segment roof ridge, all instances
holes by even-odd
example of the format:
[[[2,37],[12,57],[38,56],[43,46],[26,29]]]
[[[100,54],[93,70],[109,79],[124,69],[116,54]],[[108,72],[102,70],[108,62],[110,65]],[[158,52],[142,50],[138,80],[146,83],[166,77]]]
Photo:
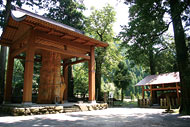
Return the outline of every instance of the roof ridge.
[[[14,7],[16,8],[13,10],[18,11],[19,11],[23,13],[25,13],[25,15],[21,17],[21,18],[25,16],[26,15],[28,15],[35,18],[37,17],[41,19],[39,20],[44,20],[54,24],[60,27],[62,27],[70,30],[81,34],[84,34],[84,32],[75,28],[65,24],[61,23],[49,18],[45,17],[41,15],[39,15],[35,13],[29,11],[18,7]]]

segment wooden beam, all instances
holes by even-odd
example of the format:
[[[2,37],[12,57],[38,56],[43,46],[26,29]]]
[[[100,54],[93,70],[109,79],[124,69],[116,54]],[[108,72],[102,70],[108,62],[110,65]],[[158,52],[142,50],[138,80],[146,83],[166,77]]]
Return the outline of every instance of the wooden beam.
[[[1,38],[0,43],[0,45],[5,46],[6,46],[10,47],[12,43],[11,44],[12,40],[7,39],[3,38]]]
[[[24,47],[14,50],[12,54],[11,53],[11,57],[14,57],[20,54],[21,53],[26,51],[27,50],[27,46],[24,46]]]
[[[53,34],[54,32],[52,28],[48,33],[49,34]]]
[[[151,100],[151,104],[153,104],[153,94],[152,89],[152,85],[150,85],[150,92]]]
[[[65,102],[68,98],[68,66],[63,66],[63,71],[64,79],[66,87],[64,93],[64,100]]]
[[[9,25],[5,26],[7,27],[15,30],[18,30],[18,27],[13,26]]]
[[[31,31],[32,30],[29,30],[22,35],[16,40],[12,42],[11,48],[13,49],[17,49],[15,48],[19,47],[21,46],[17,46],[24,42],[28,40],[29,39],[29,35]]]
[[[38,49],[42,49],[55,52],[65,55],[77,57],[79,57],[89,60],[90,58],[90,56],[87,56],[83,54],[75,52],[67,51],[69,50],[64,50],[51,46],[44,45],[40,44],[36,43],[38,44],[35,44],[35,47]]]
[[[144,99],[144,86],[142,86],[142,99]]]
[[[88,61],[87,59],[82,59],[80,60],[76,60],[76,61],[64,64],[64,66],[68,66],[80,63]]]
[[[71,37],[73,35],[75,35],[75,37],[79,37],[84,40],[89,40],[89,41],[94,43],[94,45],[101,47],[106,47],[110,45],[104,42],[102,42],[98,40],[96,40],[90,37],[83,35],[83,34],[72,31],[66,30],[65,32],[59,31],[61,30],[57,30],[55,31],[61,34],[67,34],[66,37],[67,35]],[[22,22],[29,25],[33,26],[31,27],[36,27],[37,24],[37,27],[41,27],[42,28],[47,30],[45,31],[49,31],[49,29],[51,29],[45,26],[40,25],[42,26],[39,25],[41,24],[32,23],[25,21]],[[63,39],[65,37],[64,35]]]
[[[180,104],[180,100],[179,93],[179,87],[177,82],[176,85],[176,90],[177,96],[178,104]]]
[[[13,58],[19,59],[23,59],[24,61],[25,57],[23,56],[16,56]],[[35,58],[34,61],[37,62],[41,62],[41,59],[39,59]]]
[[[150,90],[154,91],[165,90],[176,90],[176,87],[166,87],[168,88],[164,87],[166,88],[156,88],[148,89],[144,89],[144,91],[152,91]]]
[[[62,39],[61,37],[53,35],[49,35],[45,32],[40,31],[36,31],[37,37],[38,38],[46,41],[50,41],[56,43],[58,43],[64,45],[69,46],[76,49],[82,50],[88,52],[90,52],[90,46],[85,46],[81,44],[73,43],[68,39],[63,39],[65,38]]]
[[[96,47],[91,47],[90,58],[89,63],[88,61],[89,76],[89,101],[95,101],[95,55],[94,48]]]

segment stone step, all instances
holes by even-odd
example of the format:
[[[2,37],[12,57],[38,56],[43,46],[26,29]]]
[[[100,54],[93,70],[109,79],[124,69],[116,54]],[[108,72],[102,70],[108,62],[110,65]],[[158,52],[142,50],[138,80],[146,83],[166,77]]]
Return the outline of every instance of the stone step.
[[[91,105],[87,104],[78,105],[68,106],[54,105],[44,105],[36,106],[38,105],[33,105],[33,108],[30,104],[30,106],[16,105],[1,105],[0,108],[0,112],[5,113],[7,113],[15,116],[24,115],[33,115],[50,114],[55,114],[59,113],[76,112],[87,111],[98,110],[105,109],[109,106],[105,103],[103,104],[95,104]]]

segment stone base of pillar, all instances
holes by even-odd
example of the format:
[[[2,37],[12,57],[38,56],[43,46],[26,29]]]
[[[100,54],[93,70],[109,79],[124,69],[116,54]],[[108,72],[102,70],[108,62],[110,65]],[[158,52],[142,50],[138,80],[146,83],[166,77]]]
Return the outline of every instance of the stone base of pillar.
[[[88,103],[92,104],[96,104],[96,100],[92,101],[88,101]]]
[[[22,102],[23,105],[32,105],[32,102]]]

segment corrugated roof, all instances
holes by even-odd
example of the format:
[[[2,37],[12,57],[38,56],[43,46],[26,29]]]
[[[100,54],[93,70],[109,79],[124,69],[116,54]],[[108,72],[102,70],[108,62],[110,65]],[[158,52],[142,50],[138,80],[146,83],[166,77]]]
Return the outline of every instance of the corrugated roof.
[[[4,29],[0,39],[0,44],[10,46],[11,43],[14,39],[15,41],[15,34],[19,31],[17,31],[22,23],[28,25],[28,26],[37,27],[44,31],[45,32],[51,32],[51,30],[53,34],[58,36],[62,38],[62,39],[65,38],[70,39],[72,43],[78,43],[82,45],[94,46],[103,47],[107,47],[108,45],[108,44],[84,35],[84,32],[81,31],[69,26],[55,21],[44,17],[33,13],[26,10],[20,8],[16,8],[16,11],[24,13],[25,14],[21,17],[16,17],[12,14],[10,15],[8,23],[6,28]],[[12,29],[10,30],[6,30],[10,28]],[[13,29],[14,28],[16,29]]]
[[[151,75],[147,76],[142,80],[135,85],[135,86],[150,85],[165,84],[172,83],[176,83],[180,82],[179,72],[171,72],[173,73],[168,73],[157,75]]]

